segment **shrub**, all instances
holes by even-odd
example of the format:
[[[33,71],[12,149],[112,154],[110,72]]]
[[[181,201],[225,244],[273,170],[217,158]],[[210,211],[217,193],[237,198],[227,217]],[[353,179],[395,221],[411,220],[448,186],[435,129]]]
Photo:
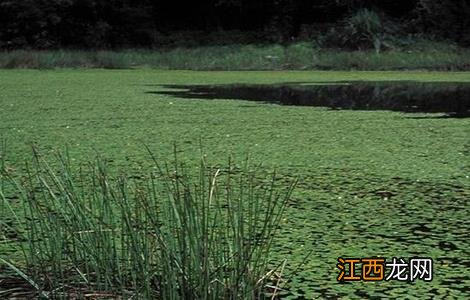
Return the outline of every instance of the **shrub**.
[[[353,46],[360,48],[373,48],[380,52],[381,45],[383,40],[383,28],[382,21],[378,14],[368,9],[358,10],[356,14],[347,19],[346,24],[346,31],[347,35],[344,40],[346,45]]]
[[[375,49],[376,52],[380,52],[383,47],[387,45],[386,40],[388,33],[393,31],[394,25],[390,22],[385,23],[378,13],[367,9],[361,9],[351,16],[345,19],[339,26],[330,28],[330,30],[321,38],[321,42],[325,47],[346,48],[356,50]]]

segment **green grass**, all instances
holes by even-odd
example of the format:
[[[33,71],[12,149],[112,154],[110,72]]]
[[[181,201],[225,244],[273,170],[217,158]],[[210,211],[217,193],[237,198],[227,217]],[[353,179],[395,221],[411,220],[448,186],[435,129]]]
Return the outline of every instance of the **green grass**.
[[[173,154],[172,141],[177,141],[180,160],[194,165],[198,161],[201,141],[208,159],[216,164],[223,164],[230,153],[240,162],[248,152],[254,163],[263,162],[266,169],[278,168],[286,180],[299,176],[300,180],[286,211],[273,246],[275,261],[288,256],[287,277],[309,252],[314,251],[310,258],[293,277],[285,296],[304,295],[309,298],[328,297],[357,297],[364,295],[382,297],[447,297],[463,298],[469,283],[466,277],[469,253],[467,239],[469,206],[469,119],[409,118],[413,116],[428,116],[385,111],[366,111],[330,110],[320,108],[283,106],[233,100],[192,100],[148,93],[164,89],[159,85],[178,84],[266,83],[365,80],[470,81],[470,73],[460,72],[208,72],[133,70],[26,70],[0,70],[0,130],[8,145],[7,165],[19,166],[30,157],[30,143],[36,143],[46,156],[68,143],[70,159],[75,163],[84,162],[97,151],[106,155],[110,170],[125,169],[132,174],[140,174],[152,165],[142,144],[146,143],[159,159],[170,161]],[[338,271],[335,266],[339,256],[352,257],[382,256],[387,258],[419,256],[431,256],[435,262],[434,280],[430,283],[418,282],[414,285],[396,282],[339,284],[335,282]],[[18,254],[11,251],[8,243],[2,243],[2,256],[18,262]],[[386,201],[378,193],[382,189],[396,194]],[[20,167],[15,172],[25,172]]]
[[[470,70],[470,51],[446,44],[429,42],[422,46],[418,43],[408,46],[382,52],[378,54],[373,51],[344,51],[332,49],[322,49],[314,46],[310,43],[298,43],[287,46],[275,45],[267,45],[263,46],[249,45],[213,46],[159,50],[87,51],[71,51],[67,50],[47,51],[27,51],[19,50],[8,52],[0,52],[0,68],[25,68],[40,69],[63,68],[107,68],[111,69],[150,68],[169,70],[312,70],[316,69],[339,70],[414,70],[418,69],[437,70]]]
[[[273,266],[271,248],[273,239],[295,183],[280,183],[275,174],[270,177],[260,177],[261,173],[247,163],[240,169],[231,162],[224,167],[212,168],[202,159],[196,171],[191,172],[185,163],[180,163],[176,153],[173,164],[161,164],[150,151],[149,158],[155,165],[141,175],[121,173],[115,176],[108,170],[106,160],[98,155],[95,161],[77,168],[70,160],[67,152],[56,154],[55,167],[33,147],[33,163],[25,165],[26,174],[19,174],[3,163],[0,197],[2,201],[2,227],[7,236],[17,235],[17,245],[23,254],[19,262],[13,264],[8,257],[0,257],[0,262],[32,285],[26,292],[39,293],[47,298],[85,297],[92,294],[151,299],[262,299],[264,294],[273,293],[282,278],[275,272],[282,272],[281,263]],[[0,285],[0,295],[11,297],[18,294],[18,290],[10,289],[2,290]],[[11,204],[8,197],[19,196],[19,204]]]

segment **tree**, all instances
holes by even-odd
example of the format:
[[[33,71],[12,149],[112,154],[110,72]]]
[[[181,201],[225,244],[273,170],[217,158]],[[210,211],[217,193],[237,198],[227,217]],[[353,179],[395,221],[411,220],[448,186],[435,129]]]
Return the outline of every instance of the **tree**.
[[[433,33],[440,36],[456,40],[468,45],[470,45],[470,0],[464,0],[437,1],[431,0],[419,0],[417,4],[415,12],[418,23],[422,32]]]

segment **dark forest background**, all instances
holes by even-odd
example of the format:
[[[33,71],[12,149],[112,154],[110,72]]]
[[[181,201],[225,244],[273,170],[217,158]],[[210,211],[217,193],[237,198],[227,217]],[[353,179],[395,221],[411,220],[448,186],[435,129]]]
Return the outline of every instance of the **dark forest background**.
[[[324,46],[348,48],[347,38],[358,31],[371,31],[373,35],[403,37],[413,37],[451,41],[464,46],[470,46],[470,0],[315,0],[210,0],[189,2],[180,0],[165,1],[161,0],[110,0],[106,1],[88,0],[0,0],[0,49],[36,49],[81,48],[110,49],[121,48],[189,46],[240,43],[288,43],[294,41],[315,39],[322,42]]]

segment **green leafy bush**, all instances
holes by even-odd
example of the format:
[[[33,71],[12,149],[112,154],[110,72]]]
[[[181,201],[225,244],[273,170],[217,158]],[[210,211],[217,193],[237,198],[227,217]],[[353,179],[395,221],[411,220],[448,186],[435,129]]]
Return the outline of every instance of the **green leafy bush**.
[[[377,51],[380,51],[384,37],[384,31],[382,21],[378,14],[368,9],[364,9],[358,11],[355,15],[351,16],[346,22],[346,32],[347,36],[344,37],[345,44],[348,46],[354,46],[358,48],[373,48]]]
[[[356,50],[375,49],[376,52],[380,52],[386,43],[387,32],[392,30],[393,26],[390,21],[386,26],[379,14],[371,10],[365,9],[361,9],[354,14],[343,21],[340,26],[332,27],[321,40],[322,44],[327,47],[340,48],[346,48]]]

